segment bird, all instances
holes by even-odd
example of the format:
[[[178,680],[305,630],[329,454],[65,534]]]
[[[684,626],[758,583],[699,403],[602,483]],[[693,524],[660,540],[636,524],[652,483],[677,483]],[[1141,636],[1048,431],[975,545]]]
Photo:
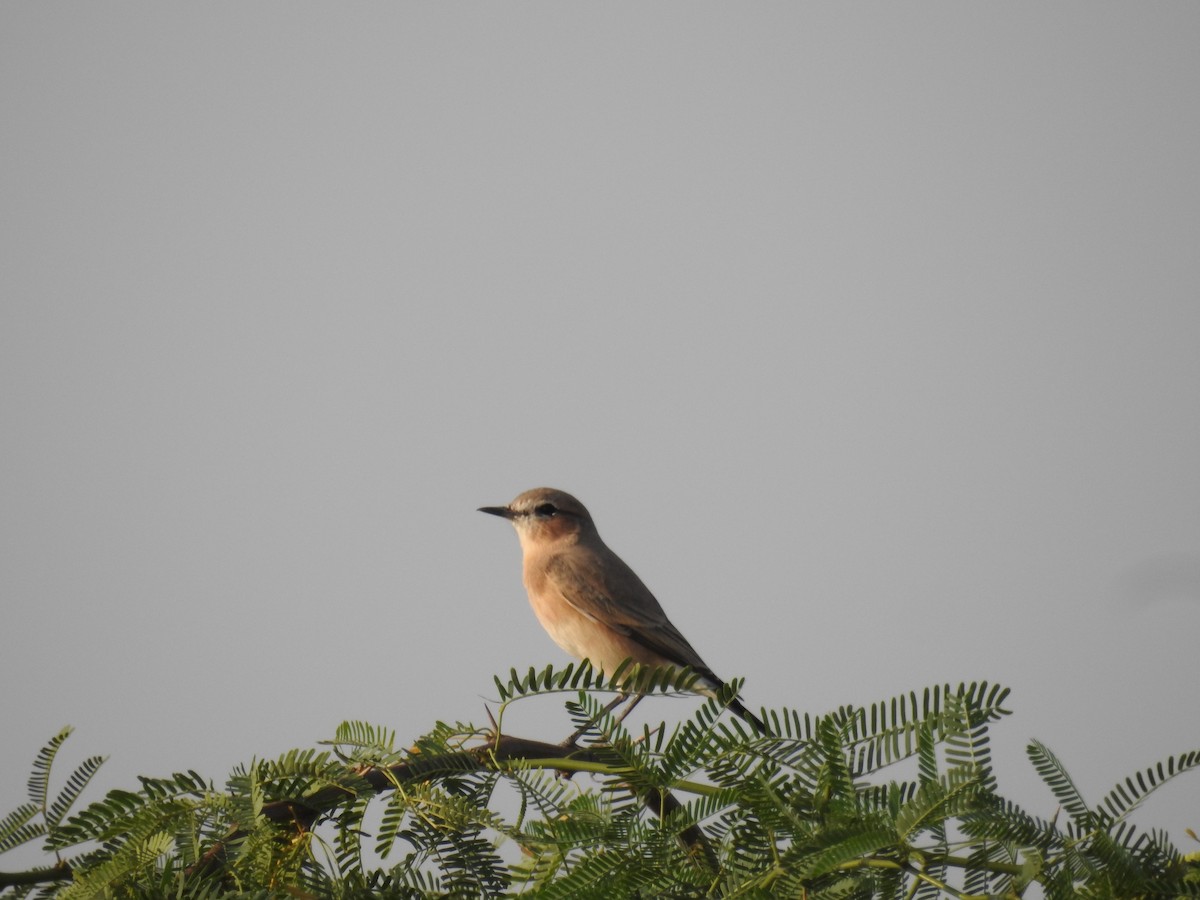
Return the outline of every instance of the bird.
[[[523,581],[536,617],[553,640],[569,654],[611,674],[626,659],[648,666],[689,666],[699,677],[695,690],[713,698],[725,685],[668,618],[657,599],[632,569],[604,543],[588,510],[577,498],[561,490],[543,487],[525,491],[505,506],[484,506],[477,511],[508,519],[515,528],[523,553]],[[760,734],[768,734],[764,724],[735,697],[726,705]]]

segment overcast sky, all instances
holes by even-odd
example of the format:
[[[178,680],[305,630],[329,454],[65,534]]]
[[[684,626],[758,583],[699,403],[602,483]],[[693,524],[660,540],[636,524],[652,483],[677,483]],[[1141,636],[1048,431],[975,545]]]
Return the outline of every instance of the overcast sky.
[[[1055,812],[1022,752],[1033,736],[1055,749],[1093,802],[1132,770],[1200,745],[1196,697],[1200,591],[1200,6],[1194,3],[816,4],[34,4],[0,5],[0,578],[4,739],[0,747],[0,810],[19,803],[33,754],[65,722],[77,726],[63,762],[110,754],[102,788],[191,767],[222,781],[231,765],[324,740],[344,718],[386,723],[411,739],[440,719],[484,721],[494,672],[567,661],[529,611],[512,528],[475,510],[541,484],[574,492],[715,671],[745,678],[747,703],[821,712],[943,682],[986,679],[1011,685],[1014,715],[996,727],[1000,785],[1040,816]],[[1168,786],[1138,817],[1195,851],[1183,828],[1200,829],[1200,775]],[[558,704],[517,708],[511,725],[526,736],[560,739],[568,728]],[[639,712],[677,719],[697,701],[660,699]]]

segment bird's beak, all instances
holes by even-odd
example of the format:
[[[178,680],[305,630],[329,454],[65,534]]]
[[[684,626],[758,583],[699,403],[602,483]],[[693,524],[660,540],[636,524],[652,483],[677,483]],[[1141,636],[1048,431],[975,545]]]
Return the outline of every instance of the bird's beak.
[[[512,520],[516,514],[508,507],[480,507],[478,511]]]

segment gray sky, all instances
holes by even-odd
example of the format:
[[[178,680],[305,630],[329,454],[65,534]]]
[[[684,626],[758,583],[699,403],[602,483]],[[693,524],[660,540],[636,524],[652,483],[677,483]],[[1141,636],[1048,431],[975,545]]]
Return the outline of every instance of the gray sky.
[[[825,4],[38,4],[0,5],[0,266],[0,588],[5,646],[0,808],[17,805],[34,752],[64,722],[78,727],[63,761],[110,753],[104,787],[191,767],[222,780],[231,764],[323,740],[346,717],[385,723],[412,738],[441,718],[483,721],[493,673],[564,660],[527,608],[512,529],[474,511],[542,483],[575,492],[714,670],[747,678],[747,702],[820,712],[946,681],[987,679],[1012,685],[1014,715],[996,728],[1001,784],[1037,814],[1055,810],[1022,754],[1031,736],[1049,743],[1095,802],[1119,776],[1200,743],[1195,646],[1200,629],[1200,13],[1197,3]],[[1140,816],[1192,851],[1183,827],[1200,828],[1200,776],[1170,785]],[[567,732],[558,705],[514,709],[517,732],[556,740]],[[686,715],[694,700],[643,703],[657,717]]]

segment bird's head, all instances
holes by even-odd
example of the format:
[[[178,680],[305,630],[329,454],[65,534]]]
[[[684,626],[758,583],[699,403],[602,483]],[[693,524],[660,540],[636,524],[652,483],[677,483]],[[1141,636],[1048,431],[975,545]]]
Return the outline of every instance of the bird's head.
[[[594,532],[594,525],[587,510],[579,500],[563,491],[550,488],[535,488],[522,493],[505,507],[481,507],[479,511],[506,518],[514,525],[524,549],[550,544],[566,539],[576,539],[582,534]]]

